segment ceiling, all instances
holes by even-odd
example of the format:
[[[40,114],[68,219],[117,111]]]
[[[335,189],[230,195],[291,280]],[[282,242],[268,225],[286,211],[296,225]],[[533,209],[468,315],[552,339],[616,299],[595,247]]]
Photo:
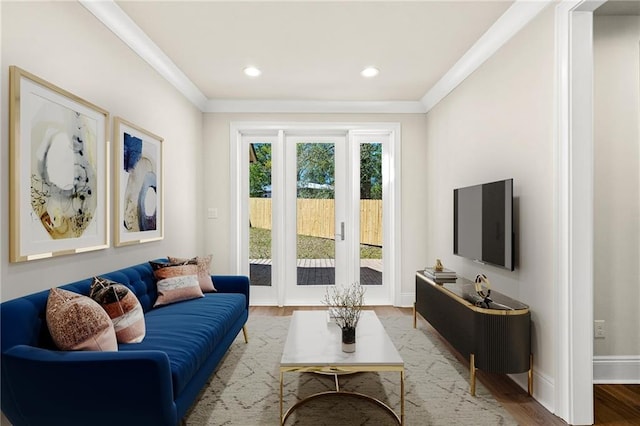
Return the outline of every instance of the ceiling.
[[[78,0],[82,5],[203,112],[340,113],[425,113],[436,105],[543,10],[559,0],[341,0],[258,0],[250,1],[186,0],[180,1],[146,0],[125,1],[111,0]],[[362,77],[359,72],[370,65],[381,70],[378,76],[368,79]],[[241,72],[248,66],[257,66],[263,71],[260,77],[248,77]]]
[[[428,91],[471,47],[511,5],[511,1],[343,1],[339,2],[317,1],[254,2],[238,1],[116,1],[118,5],[209,100],[376,101],[419,101]],[[381,71],[377,77],[366,79],[359,74],[365,66],[375,66]],[[252,78],[245,76],[242,69],[251,65],[262,69],[261,77]]]
[[[594,11],[594,15],[616,15],[629,16],[640,15],[640,0],[609,0]]]

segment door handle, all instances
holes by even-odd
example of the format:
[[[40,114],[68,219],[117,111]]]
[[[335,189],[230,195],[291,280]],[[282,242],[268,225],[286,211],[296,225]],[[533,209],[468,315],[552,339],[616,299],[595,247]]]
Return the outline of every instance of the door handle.
[[[341,241],[345,241],[345,222],[341,222],[340,225],[340,233],[336,234],[335,233],[336,241],[339,237]]]

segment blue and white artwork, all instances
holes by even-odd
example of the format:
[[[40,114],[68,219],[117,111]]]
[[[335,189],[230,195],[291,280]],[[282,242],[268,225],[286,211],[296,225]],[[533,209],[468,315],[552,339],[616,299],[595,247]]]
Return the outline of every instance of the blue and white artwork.
[[[124,197],[124,227],[126,231],[131,232],[149,231],[157,229],[157,212],[158,208],[157,183],[157,162],[153,150],[145,149],[145,143],[142,139],[124,132],[124,159],[123,163],[124,171],[128,176]]]
[[[118,229],[116,236],[116,245],[121,245],[144,242],[163,238],[162,216],[162,139],[119,118],[115,118],[115,131],[119,138],[118,187],[119,206]]]

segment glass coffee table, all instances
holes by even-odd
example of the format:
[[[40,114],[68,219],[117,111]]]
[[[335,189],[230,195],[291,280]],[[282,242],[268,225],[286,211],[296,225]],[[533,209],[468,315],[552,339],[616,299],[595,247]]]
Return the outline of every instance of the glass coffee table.
[[[327,395],[344,394],[368,400],[385,409],[400,425],[404,425],[404,363],[374,311],[363,311],[358,324],[356,334],[356,352],[346,353],[341,350],[341,330],[334,322],[330,321],[327,311],[317,310],[315,311],[295,311],[292,317],[280,364],[280,421],[282,426],[293,411],[302,405],[314,399]],[[356,392],[340,390],[338,375],[361,372],[381,372],[383,371],[395,371],[400,373],[400,416],[385,403],[371,396]],[[304,373],[308,372],[333,375],[336,389],[310,395],[299,401],[283,413],[283,388],[284,374],[289,372]]]

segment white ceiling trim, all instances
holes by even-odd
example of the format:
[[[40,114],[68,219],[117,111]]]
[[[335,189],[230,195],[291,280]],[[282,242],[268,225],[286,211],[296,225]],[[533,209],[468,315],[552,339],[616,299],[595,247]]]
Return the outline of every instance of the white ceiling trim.
[[[297,101],[275,100],[208,100],[204,112],[217,113],[223,112],[228,113],[425,113],[426,109],[420,101],[365,101]]]
[[[540,0],[536,1],[526,0],[516,0],[512,6],[492,25],[456,63],[425,95],[421,100],[427,112],[440,102],[499,49],[532,20],[546,7],[556,0]]]
[[[112,0],[99,1],[85,0],[77,0],[89,11],[197,107],[204,112],[253,113],[426,113],[458,86],[465,79],[546,7],[556,0],[517,0],[439,81],[428,91],[420,101],[331,101],[243,100],[226,100],[208,99],[197,87],[121,8]]]
[[[150,38],[134,22],[113,0],[105,1],[78,0],[81,4],[124,42],[137,54],[148,63],[200,110],[204,111],[207,98],[196,86]]]

